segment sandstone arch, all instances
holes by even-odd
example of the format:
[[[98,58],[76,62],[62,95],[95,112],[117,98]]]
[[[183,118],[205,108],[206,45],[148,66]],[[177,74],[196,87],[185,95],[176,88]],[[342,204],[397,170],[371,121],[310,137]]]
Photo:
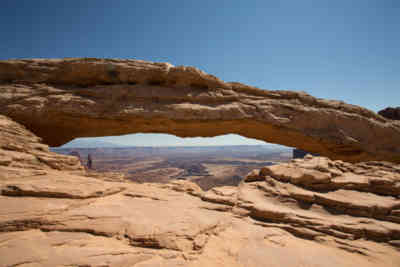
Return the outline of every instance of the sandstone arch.
[[[170,133],[181,137],[200,136],[213,136],[231,133],[279,144],[296,147],[336,159],[351,161],[383,160],[400,162],[400,123],[388,120],[367,109],[337,101],[320,99],[315,98],[303,92],[262,90],[238,83],[226,83],[193,67],[173,66],[167,63],[156,63],[136,60],[104,59],[85,58],[81,59],[33,59],[0,61],[0,112],[23,124],[51,146],[57,146],[79,137],[116,135],[141,132],[148,133]]]

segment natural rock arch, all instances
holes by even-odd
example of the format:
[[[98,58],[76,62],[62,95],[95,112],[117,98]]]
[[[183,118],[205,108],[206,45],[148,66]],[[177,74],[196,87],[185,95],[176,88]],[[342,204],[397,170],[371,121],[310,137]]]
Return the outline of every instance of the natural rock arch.
[[[170,133],[181,137],[212,136],[233,133],[274,143],[296,147],[333,158],[349,161],[386,160],[400,163],[400,123],[388,120],[369,110],[338,101],[318,99],[303,92],[262,90],[238,83],[226,83],[193,67],[173,66],[168,63],[155,63],[137,60],[103,59],[83,58],[85,59],[33,59],[0,61],[0,112],[23,124],[51,146],[57,146],[79,137],[119,135],[133,133]]]

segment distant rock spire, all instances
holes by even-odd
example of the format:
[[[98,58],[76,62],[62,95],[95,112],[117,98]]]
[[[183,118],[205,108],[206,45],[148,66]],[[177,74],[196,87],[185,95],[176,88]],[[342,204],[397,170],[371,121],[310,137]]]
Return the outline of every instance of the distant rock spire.
[[[87,167],[88,169],[92,169],[92,165],[93,161],[92,163],[92,157],[90,153],[88,154],[87,163]]]

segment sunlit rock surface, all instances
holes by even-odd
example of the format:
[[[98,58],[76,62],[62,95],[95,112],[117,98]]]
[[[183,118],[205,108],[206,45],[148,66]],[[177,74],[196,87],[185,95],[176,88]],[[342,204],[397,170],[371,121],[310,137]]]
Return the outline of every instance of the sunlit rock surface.
[[[85,172],[77,158],[49,153],[47,145],[41,144],[38,138],[22,126],[6,117],[0,117],[0,266],[227,266],[333,266],[400,266],[400,165],[387,162],[367,162],[352,164],[320,157],[308,157],[285,164],[270,166],[254,171],[247,176],[238,187],[224,186],[204,192],[194,183],[179,180],[166,184],[137,184],[125,181],[120,177]]]
[[[8,116],[21,123],[52,146],[58,146],[78,137],[119,135],[139,132],[168,133],[183,137],[198,136],[206,137],[231,133],[298,148],[332,158],[353,162],[372,160],[381,160],[400,162],[400,122],[392,121],[364,108],[332,100],[317,99],[303,92],[262,90],[238,83],[227,83],[194,67],[174,66],[168,63],[156,63],[137,60],[85,58],[81,59],[36,59],[0,61],[0,113]]]

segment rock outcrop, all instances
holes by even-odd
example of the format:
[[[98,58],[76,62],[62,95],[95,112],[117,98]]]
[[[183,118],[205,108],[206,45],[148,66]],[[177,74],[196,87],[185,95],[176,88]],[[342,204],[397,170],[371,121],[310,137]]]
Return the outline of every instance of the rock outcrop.
[[[4,116],[0,116],[0,266],[188,266],[192,267],[209,266],[228,267],[251,266],[319,266],[323,267],[352,266],[366,266],[398,267],[400,262],[400,166],[390,162],[366,162],[355,164],[319,157],[308,156],[288,163],[266,167],[249,174],[238,187],[224,186],[204,192],[196,184],[180,180],[165,184],[137,184],[99,174],[85,172],[76,157],[59,155],[49,152],[47,145],[41,144],[39,138],[14,121]]]
[[[70,156],[74,156],[78,158],[82,166],[84,164],[81,156],[79,152],[74,150],[75,151],[71,151],[69,154]]]
[[[386,118],[393,120],[400,120],[400,107],[392,108],[393,107],[389,107],[379,111],[378,114]]]
[[[303,92],[261,90],[238,83],[226,83],[193,67],[173,66],[167,63],[155,63],[136,60],[98,59],[85,58],[83,59],[36,59],[0,61],[0,113],[21,123],[51,146],[57,146],[79,137],[118,135],[139,132],[168,133],[183,137],[198,136],[213,136],[230,133],[295,147],[332,158],[353,162],[372,160],[381,160],[400,162],[400,124],[363,108],[338,101],[318,99]]]
[[[40,138],[36,136],[25,128],[25,127],[17,123],[6,116],[0,115],[0,180],[14,176],[14,170],[15,172],[15,176],[21,176],[20,171],[24,172],[34,170],[52,170],[52,169],[82,173],[84,169],[77,157],[58,154],[50,151],[48,145],[42,144]]]

